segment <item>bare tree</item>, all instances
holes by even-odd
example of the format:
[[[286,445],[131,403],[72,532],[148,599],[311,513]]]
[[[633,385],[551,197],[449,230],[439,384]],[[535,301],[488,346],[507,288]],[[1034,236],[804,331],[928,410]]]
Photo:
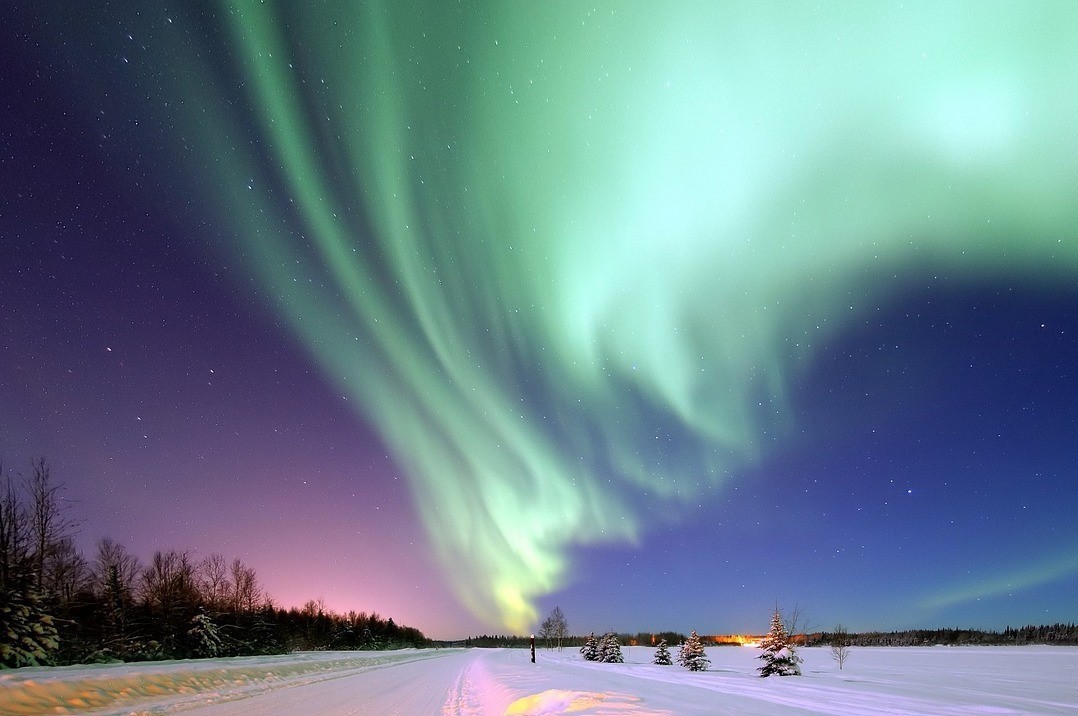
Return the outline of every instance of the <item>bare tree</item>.
[[[0,464],[0,591],[14,587],[16,579],[22,576],[21,571],[28,561],[29,551],[29,543],[28,522],[17,492],[8,474],[4,473],[2,464]]]
[[[74,602],[78,594],[89,590],[92,584],[92,574],[84,557],[78,550],[73,539],[68,535],[50,543],[45,564],[44,586],[47,593],[53,595],[60,603],[67,604]]]
[[[141,589],[142,601],[151,609],[168,612],[194,605],[198,600],[198,594],[193,567],[187,553],[171,550],[167,552],[156,551],[149,566],[143,571]]]
[[[141,566],[136,556],[127,551],[125,547],[109,538],[104,538],[99,541],[93,567],[93,586],[95,593],[100,597],[108,596],[110,589],[125,602],[129,602],[138,585],[141,574]]]
[[[65,516],[60,493],[63,488],[63,484],[53,484],[50,475],[50,469],[45,459],[41,458],[32,463],[33,473],[26,483],[29,502],[28,509],[28,523],[31,541],[31,562],[34,584],[39,592],[44,586],[47,560],[52,546],[69,535],[76,526],[74,522]]]
[[[849,654],[850,642],[849,635],[846,628],[841,624],[837,624],[833,629],[831,636],[830,644],[831,656],[838,664],[841,671]]]
[[[231,568],[232,591],[233,597],[232,601],[234,612],[252,612],[256,610],[262,601],[263,593],[254,569],[247,566],[238,558],[233,561]]]
[[[138,559],[121,545],[108,538],[104,538],[99,541],[93,568],[93,586],[95,594],[105,602],[107,633],[119,642],[121,646],[127,635],[127,619],[130,606],[142,572]]]
[[[803,608],[795,604],[792,610],[787,613],[783,613],[776,603],[775,610],[782,614],[782,621],[790,640],[790,643],[797,646],[802,646],[807,642],[806,634],[813,631],[816,627],[808,625]]]
[[[332,639],[331,613],[327,611],[324,598],[320,596],[315,600],[308,600],[299,611],[302,617],[301,626],[303,639],[302,644],[304,649],[323,649]]]
[[[211,609],[222,610],[226,607],[232,592],[232,584],[228,578],[229,568],[224,557],[219,553],[211,553],[200,562],[198,570],[198,581],[199,589],[203,599]]]
[[[552,649],[553,647],[552,624],[549,616],[541,622],[536,635],[540,640],[544,640],[548,649]]]
[[[562,640],[568,636],[568,628],[567,621],[562,611],[559,606],[555,606],[548,617],[540,624],[539,634],[540,638],[546,639],[548,644],[548,648],[554,648],[555,642],[558,649],[562,649]]]
[[[325,602],[324,597],[320,596],[315,600],[313,599],[306,601],[301,610],[301,614],[306,617],[311,619],[323,616],[326,612]],[[376,613],[372,618],[377,618]]]

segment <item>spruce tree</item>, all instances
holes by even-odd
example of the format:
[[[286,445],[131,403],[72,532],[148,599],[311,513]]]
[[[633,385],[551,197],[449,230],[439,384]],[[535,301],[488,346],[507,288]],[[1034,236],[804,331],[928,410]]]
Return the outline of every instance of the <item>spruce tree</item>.
[[[691,671],[705,671],[710,665],[710,661],[706,655],[702,642],[696,632],[692,631],[687,641],[683,644],[679,654],[679,663],[683,666]]]
[[[202,610],[191,619],[191,626],[188,633],[194,643],[193,646],[195,657],[210,658],[222,655],[225,651],[225,646],[220,633],[220,627]]]
[[[16,668],[26,666],[51,665],[60,644],[59,634],[54,618],[45,611],[45,601],[30,585],[22,589],[10,589],[0,590],[0,668]]]
[[[776,608],[773,613],[770,630],[761,642],[760,648],[763,652],[758,658],[764,661],[763,666],[759,667],[760,677],[766,677],[772,675],[788,676],[793,675],[801,675],[800,664],[801,659],[797,656],[791,645],[790,640],[782,621],[781,612]]]
[[[661,639],[654,656],[653,663],[657,665],[672,665],[672,658],[665,639]]]
[[[599,661],[606,663],[623,663],[624,660],[620,648],[620,643],[614,633],[609,633],[604,636],[600,645],[600,652]]]
[[[584,645],[579,649],[584,659],[588,661],[599,661],[600,654],[599,643],[593,631],[587,639]]]

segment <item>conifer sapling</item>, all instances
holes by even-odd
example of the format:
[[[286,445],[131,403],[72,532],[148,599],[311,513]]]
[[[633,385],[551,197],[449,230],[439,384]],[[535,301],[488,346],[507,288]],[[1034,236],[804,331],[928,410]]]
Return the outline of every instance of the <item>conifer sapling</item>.
[[[654,656],[653,663],[657,665],[672,665],[672,658],[665,639],[661,639]]]

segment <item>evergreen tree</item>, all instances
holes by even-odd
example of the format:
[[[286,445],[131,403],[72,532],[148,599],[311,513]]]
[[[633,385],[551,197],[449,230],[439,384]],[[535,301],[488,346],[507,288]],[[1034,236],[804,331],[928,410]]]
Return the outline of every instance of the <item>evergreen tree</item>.
[[[606,663],[623,663],[624,660],[620,648],[620,643],[614,633],[609,633],[604,636],[600,645],[600,650],[599,661]]]
[[[373,635],[369,628],[364,628],[361,640],[361,648],[367,650],[383,650],[385,647],[377,637]]]
[[[653,663],[657,665],[672,665],[672,658],[665,639],[661,639],[653,659]]]
[[[30,666],[51,665],[60,644],[59,634],[53,617],[45,611],[44,600],[29,586],[24,589],[7,589],[0,592],[0,668]]]
[[[761,642],[760,648],[763,652],[758,658],[764,661],[764,665],[758,668],[761,678],[773,675],[787,676],[792,675],[801,675],[800,664],[801,660],[794,651],[782,620],[781,612],[776,608],[773,613],[770,630]]]
[[[696,632],[692,631],[689,637],[682,646],[679,652],[679,662],[683,667],[687,668],[691,671],[705,671],[710,665],[710,661],[706,655],[702,642]]]
[[[593,631],[587,639],[582,647],[581,645],[580,651],[584,659],[588,661],[599,661],[600,654],[599,643]]]
[[[191,620],[192,627],[187,631],[193,642],[193,649],[196,656],[206,658],[212,658],[222,655],[225,651],[225,645],[220,633],[220,629],[205,612],[200,610]]]

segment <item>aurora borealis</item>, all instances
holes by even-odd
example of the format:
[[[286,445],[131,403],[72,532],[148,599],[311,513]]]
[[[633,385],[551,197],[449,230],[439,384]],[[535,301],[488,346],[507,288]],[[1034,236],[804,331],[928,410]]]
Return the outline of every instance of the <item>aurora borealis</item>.
[[[56,64],[53,100],[85,125],[87,151],[117,174],[138,164],[140,177],[104,213],[154,212],[178,240],[194,289],[174,302],[214,303],[196,284],[212,274],[243,295],[234,310],[260,314],[273,338],[310,355],[320,382],[347,403],[358,439],[380,441],[407,482],[418,533],[449,590],[480,624],[516,632],[530,629],[550,599],[602,628],[634,629],[679,616],[651,600],[605,616],[603,584],[631,553],[648,562],[624,583],[645,585],[662,563],[700,570],[698,601],[736,584],[789,542],[803,573],[756,580],[754,593],[730,598],[733,613],[798,599],[831,618],[832,562],[804,556],[841,531],[862,560],[841,567],[859,599],[898,590],[882,619],[936,620],[981,600],[1026,593],[1025,605],[997,604],[979,619],[1073,619],[1049,596],[1078,580],[1078,529],[1061,517],[1075,507],[1078,238],[1078,11],[1068,3],[763,5],[752,3],[329,3],[304,11],[288,3],[235,2],[137,10],[131,7],[5,11],[46,59],[21,60]],[[988,438],[1014,456],[1035,436],[1045,460],[1038,483],[1004,459],[999,474],[956,474],[956,465],[983,464],[962,448]],[[4,216],[5,237],[47,243],[32,196]],[[968,383],[946,379],[951,351],[1032,377],[1030,385],[992,370]],[[16,409],[27,428],[8,426],[0,436],[4,456],[22,449],[50,423]],[[261,358],[216,315],[219,345],[241,371]],[[1015,504],[1019,494],[1040,509],[1033,520],[974,524]],[[986,417],[1021,399],[1031,400],[1032,424],[1006,425]],[[828,474],[826,496],[803,497],[802,474]],[[991,319],[961,340],[939,333],[976,324],[987,309]],[[3,396],[33,396],[32,382],[12,379]],[[1017,346],[977,339],[1016,332],[1031,331]],[[913,518],[891,502],[927,494]],[[28,324],[9,336],[9,365],[29,332]],[[934,529],[956,515],[972,522],[944,536]],[[33,165],[34,148],[23,145],[9,169]],[[883,474],[914,484],[886,497]],[[980,515],[963,513],[963,496],[983,496]],[[227,488],[258,490],[254,473]],[[692,563],[668,554],[707,547]],[[154,249],[141,248],[133,262],[158,260]]]

